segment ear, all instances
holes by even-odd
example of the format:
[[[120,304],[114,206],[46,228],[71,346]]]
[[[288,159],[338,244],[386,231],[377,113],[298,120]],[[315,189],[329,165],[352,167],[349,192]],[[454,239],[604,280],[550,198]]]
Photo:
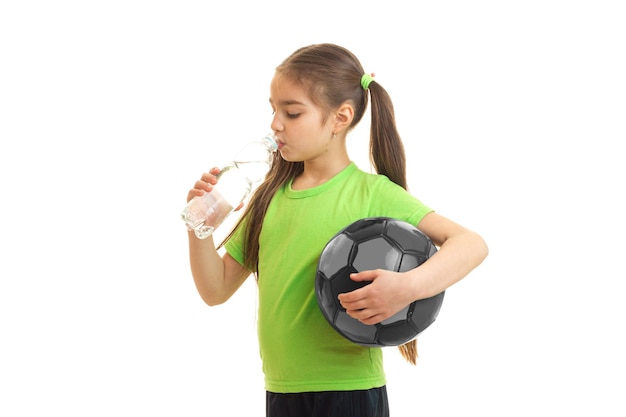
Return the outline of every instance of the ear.
[[[351,125],[354,115],[354,109],[352,105],[347,102],[337,108],[335,112],[334,123],[333,127],[335,132],[338,132],[342,130],[346,129]]]

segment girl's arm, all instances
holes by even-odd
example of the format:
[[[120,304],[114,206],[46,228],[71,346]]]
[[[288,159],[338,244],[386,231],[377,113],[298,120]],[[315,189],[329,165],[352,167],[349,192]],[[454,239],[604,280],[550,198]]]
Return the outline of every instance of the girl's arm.
[[[476,233],[432,211],[423,218],[417,227],[425,234],[440,248],[427,262],[410,272],[415,283],[413,295],[416,299],[428,298],[443,291],[463,278],[479,265],[481,264],[488,254],[488,248],[484,240]]]
[[[244,282],[251,273],[250,271],[239,263],[226,252],[222,257],[216,249],[212,236],[205,239],[198,239],[193,232],[189,232],[189,252],[191,271],[198,292],[205,303],[211,306],[221,304],[228,300]]]
[[[488,253],[487,245],[478,234],[432,211],[423,218],[417,227],[424,233],[440,248],[432,257],[415,269],[403,273],[381,270],[373,270],[352,274],[351,278],[356,281],[372,281],[372,284],[350,292],[339,295],[339,300],[349,315],[367,324],[374,324],[387,319],[413,301],[430,297],[440,293],[466,276],[484,260]]]
[[[212,235],[205,239],[200,239],[196,237],[193,231],[189,231],[189,256],[192,275],[197,289],[203,300],[210,306],[221,304],[228,300],[243,283],[251,272],[232,258],[227,252],[223,257],[217,252]],[[187,201],[211,191],[217,183],[218,168],[213,168],[208,173],[204,173],[187,195]]]

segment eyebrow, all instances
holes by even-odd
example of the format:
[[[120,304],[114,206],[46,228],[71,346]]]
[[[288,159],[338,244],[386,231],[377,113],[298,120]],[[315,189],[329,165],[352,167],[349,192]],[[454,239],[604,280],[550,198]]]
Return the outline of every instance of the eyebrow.
[[[290,99],[292,100],[283,100],[279,102],[279,105],[287,106],[288,105],[303,105],[305,104],[301,102],[296,100]],[[273,104],[272,100],[270,97],[269,102],[271,104]]]

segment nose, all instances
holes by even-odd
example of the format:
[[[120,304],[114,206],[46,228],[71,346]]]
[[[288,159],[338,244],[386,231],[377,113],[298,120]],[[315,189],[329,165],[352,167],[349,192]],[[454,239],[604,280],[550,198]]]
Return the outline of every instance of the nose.
[[[276,113],[274,113],[271,124],[270,126],[273,132],[276,133],[282,130],[284,126],[282,124],[278,118],[278,114]]]

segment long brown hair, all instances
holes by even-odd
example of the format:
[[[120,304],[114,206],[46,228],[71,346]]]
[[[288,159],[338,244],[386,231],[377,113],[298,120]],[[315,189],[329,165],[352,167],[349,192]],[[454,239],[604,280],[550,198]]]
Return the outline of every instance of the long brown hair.
[[[387,176],[393,182],[407,189],[406,170],[406,158],[403,144],[396,127],[393,104],[386,90],[376,82],[370,83],[367,91],[362,88],[361,81],[364,71],[357,57],[346,49],[337,45],[325,43],[312,45],[298,49],[276,68],[276,73],[298,83],[307,90],[312,101],[327,114],[345,102],[350,102],[354,108],[354,115],[350,129],[354,128],[361,120],[368,106],[368,95],[371,99],[370,162],[377,173]],[[271,170],[251,198],[246,210],[231,232],[220,246],[245,222],[244,265],[253,272],[258,270],[259,239],[265,214],[276,191],[283,187],[287,182],[303,172],[304,166],[302,162],[289,162],[284,160],[276,153]],[[417,356],[416,339],[398,347],[404,358],[412,364],[416,363]]]

